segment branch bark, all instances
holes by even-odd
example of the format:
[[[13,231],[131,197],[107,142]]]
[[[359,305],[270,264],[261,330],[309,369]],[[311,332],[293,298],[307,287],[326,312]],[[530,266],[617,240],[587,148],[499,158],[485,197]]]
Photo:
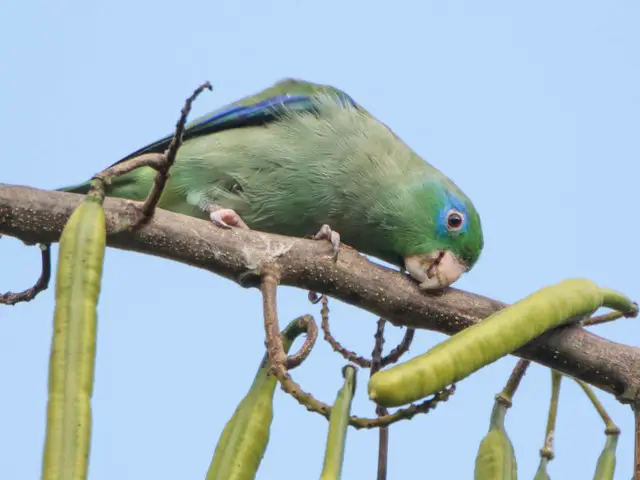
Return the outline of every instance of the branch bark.
[[[396,325],[432,330],[451,335],[478,322],[506,305],[500,302],[478,295],[451,288],[440,294],[422,292],[406,275],[371,262],[344,244],[337,262],[332,261],[332,248],[328,243],[237,229],[229,230],[212,228],[210,222],[158,209],[150,222],[138,231],[128,231],[110,234],[107,240],[109,246],[170,259],[210,271],[247,287],[258,287],[260,266],[270,263],[278,265],[281,284],[321,292],[385,318]],[[582,380],[613,394],[624,403],[632,402],[640,393],[640,349],[612,342],[575,325],[549,332],[519,350],[516,354]],[[57,242],[67,219],[82,199],[82,195],[0,184],[0,233],[15,237],[32,244]],[[113,232],[120,223],[128,201],[108,197],[104,204],[108,231]]]

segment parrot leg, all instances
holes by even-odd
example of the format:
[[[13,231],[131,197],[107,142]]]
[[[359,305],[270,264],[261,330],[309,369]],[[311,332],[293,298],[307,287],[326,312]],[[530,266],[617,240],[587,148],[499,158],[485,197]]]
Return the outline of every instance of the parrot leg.
[[[340,234],[337,232],[332,230],[328,224],[324,224],[318,232],[313,237],[314,240],[326,240],[330,241],[333,247],[333,258],[334,262],[337,261],[339,251],[340,243]]]
[[[221,207],[217,205],[212,205],[209,209],[210,218],[213,224],[221,228],[229,229],[233,227],[249,229],[247,225],[239,215],[234,210]]]
[[[324,224],[316,234],[312,238],[315,240],[329,240],[333,247],[333,252],[334,252],[332,257],[334,262],[337,262],[339,252],[340,242],[340,234],[337,232],[332,230],[328,224]],[[317,292],[309,291],[308,296],[309,300],[315,304],[323,298],[318,296]]]

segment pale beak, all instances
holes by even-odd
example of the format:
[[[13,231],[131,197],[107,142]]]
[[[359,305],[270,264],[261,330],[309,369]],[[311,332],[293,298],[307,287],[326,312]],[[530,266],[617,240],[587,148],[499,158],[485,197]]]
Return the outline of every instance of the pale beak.
[[[440,289],[451,285],[459,279],[461,275],[467,271],[467,267],[454,254],[449,251],[438,251],[428,254],[413,255],[405,257],[405,268],[412,277],[420,283],[419,288],[425,290]]]

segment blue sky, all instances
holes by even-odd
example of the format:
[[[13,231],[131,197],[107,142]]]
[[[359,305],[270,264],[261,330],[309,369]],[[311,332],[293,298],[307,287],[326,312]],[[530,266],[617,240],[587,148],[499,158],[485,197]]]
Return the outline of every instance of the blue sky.
[[[637,195],[640,120],[639,3],[630,1],[448,2],[398,0],[393,2],[212,1],[54,2],[28,0],[11,3],[0,17],[0,129],[4,135],[0,182],[52,188],[80,182],[124,155],[172,131],[185,97],[205,79],[216,89],[199,97],[191,119],[290,75],[343,88],[470,195],[483,218],[486,248],[477,266],[457,286],[508,302],[568,277],[586,277],[639,299]],[[218,435],[250,384],[263,351],[260,296],[212,274],[158,258],[110,249],[107,254],[99,310],[99,331],[90,476],[91,480],[155,478],[164,480],[204,478]],[[53,308],[53,287],[29,304],[0,309],[0,479],[39,479],[45,417],[48,360]],[[434,412],[391,428],[389,479],[471,478],[478,443],[486,431],[494,394],[501,389],[517,359],[508,356],[459,384],[457,394]],[[257,478],[261,480],[319,477],[328,423],[277,391],[271,441]],[[591,478],[604,441],[603,425],[578,387],[568,380],[562,384],[555,459],[549,467],[552,478]],[[533,478],[544,433],[550,389],[550,371],[534,364],[523,382],[506,422],[517,453],[520,478]],[[320,340],[309,361],[293,375],[304,387],[330,403],[340,387],[342,360]],[[39,253],[10,238],[0,239],[0,291],[27,288],[37,276]],[[347,346],[367,354],[371,351],[375,317],[334,300],[331,305],[334,332]],[[349,431],[343,479],[375,478],[377,432]],[[632,476],[633,428],[631,411],[600,391],[600,397],[622,430],[616,479]],[[309,312],[319,320],[319,307],[308,304],[305,292],[289,288],[280,291],[281,322]],[[638,346],[638,325],[632,319],[592,329],[609,339]],[[366,395],[366,371],[362,371],[353,411],[360,416],[374,414]],[[438,333],[420,331],[410,352],[414,356],[445,338]],[[403,333],[395,328],[387,336],[389,349]]]

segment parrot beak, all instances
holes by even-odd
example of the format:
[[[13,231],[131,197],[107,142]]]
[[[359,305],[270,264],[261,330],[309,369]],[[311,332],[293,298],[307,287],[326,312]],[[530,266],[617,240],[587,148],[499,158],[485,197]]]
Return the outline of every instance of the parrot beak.
[[[412,277],[420,283],[419,288],[423,290],[429,290],[440,289],[451,285],[460,278],[461,275],[467,271],[467,267],[451,252],[442,250],[426,254],[414,255],[405,257],[405,268]]]

